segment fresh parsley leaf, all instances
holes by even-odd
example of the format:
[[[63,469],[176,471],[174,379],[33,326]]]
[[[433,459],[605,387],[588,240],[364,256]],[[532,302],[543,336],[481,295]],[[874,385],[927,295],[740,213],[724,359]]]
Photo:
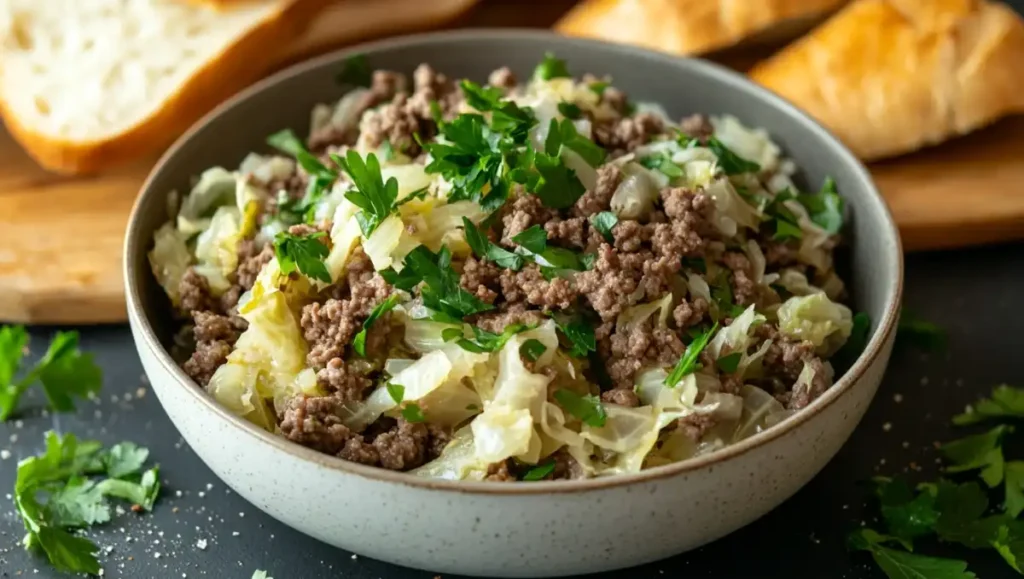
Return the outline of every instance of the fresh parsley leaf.
[[[570,207],[587,191],[574,171],[563,164],[559,156],[551,155],[540,152],[534,152],[534,174],[527,185],[527,189],[538,196],[545,206],[555,209],[566,209]]]
[[[607,418],[606,412],[598,397],[590,395],[582,396],[570,390],[560,388],[554,392],[554,397],[560,406],[572,415],[591,427],[599,428],[605,425]]]
[[[372,79],[372,70],[365,54],[356,54],[346,59],[340,73],[336,76],[336,80],[339,84],[360,87],[370,87]]]
[[[875,479],[876,486],[875,491],[879,499],[880,509],[890,534],[900,539],[910,541],[917,537],[932,533],[940,515],[936,508],[936,495],[926,491],[915,493],[903,478],[892,479],[881,477]]]
[[[426,418],[420,406],[414,403],[406,403],[401,410],[402,417],[409,423],[421,423],[426,422]]]
[[[557,108],[562,115],[568,119],[572,120],[576,120],[580,119],[582,115],[582,111],[579,106],[569,102],[562,101],[558,103]]]
[[[957,542],[972,548],[983,548],[988,546],[999,524],[992,525],[992,521],[980,518],[988,510],[989,502],[984,490],[975,481],[959,484],[943,479],[934,484],[919,485],[925,493],[935,497],[934,507],[939,514],[934,530],[942,540],[949,542]]]
[[[5,421],[13,412],[17,405],[24,388],[20,388],[12,382],[20,367],[28,341],[28,334],[23,326],[2,326],[0,330],[0,422]]]
[[[536,362],[539,357],[548,349],[543,343],[536,339],[527,339],[520,347],[520,352],[524,357],[533,362]]]
[[[329,253],[327,246],[319,240],[327,235],[323,232],[318,232],[305,236],[299,236],[286,232],[279,232],[274,240],[274,249],[282,274],[287,275],[297,271],[310,278],[327,283],[331,283],[331,277],[323,261]]]
[[[90,398],[98,392],[102,385],[102,372],[94,362],[91,354],[83,354],[78,348],[78,333],[74,331],[59,331],[52,340],[46,352],[37,364],[33,367],[18,381],[13,380],[21,364],[28,336],[22,326],[4,326],[0,331],[0,421],[5,421],[13,414],[24,392],[38,380],[42,387],[51,408],[58,412],[69,412],[75,409],[74,398]]]
[[[852,533],[848,539],[848,545],[851,550],[861,550],[869,552],[877,565],[891,579],[976,579],[976,575],[968,571],[966,562],[957,560],[931,557],[909,553],[883,546],[882,542],[891,539],[868,529],[858,529]]]
[[[1011,518],[1017,518],[1024,510],[1024,461],[1011,461],[1005,464],[1005,493],[1004,510]]]
[[[776,229],[772,238],[776,240],[795,239],[801,239],[803,233],[799,226],[793,223],[778,217],[775,221]]]
[[[285,129],[271,135],[266,140],[267,144],[280,151],[290,156],[295,157],[308,152],[304,144],[291,129]]]
[[[534,225],[512,237],[511,240],[521,246],[528,251],[535,254],[543,253],[547,248],[547,235],[544,228],[539,225]]]
[[[714,152],[718,159],[718,164],[722,168],[726,175],[736,175],[748,173],[755,173],[759,172],[761,168],[758,164],[740,157],[715,137],[713,136],[709,138],[706,146]]]
[[[686,269],[691,269],[703,274],[707,274],[707,265],[704,258],[690,258],[684,257],[682,260],[682,267]]]
[[[397,404],[401,404],[404,399],[405,387],[400,384],[390,382],[386,383],[386,390],[392,399]]]
[[[863,312],[853,314],[851,332],[846,342],[834,356],[836,363],[844,367],[848,367],[852,365],[864,350],[869,340],[870,335],[871,323],[870,316]]]
[[[675,367],[665,380],[665,384],[671,388],[676,386],[686,375],[690,374],[699,369],[698,359],[701,353],[711,339],[718,327],[718,323],[716,321],[710,329],[702,333],[689,344]]]
[[[275,579],[269,576],[265,570],[255,570],[251,578],[252,579]]]
[[[596,352],[596,340],[593,327],[581,316],[577,314],[567,319],[556,317],[555,321],[558,328],[569,341],[571,345],[569,353],[571,357],[582,358],[587,357],[588,352]]]
[[[507,163],[502,149],[505,138],[499,133],[491,130],[483,116],[476,114],[461,114],[452,121],[439,123],[439,131],[446,141],[421,143],[432,159],[425,169],[427,173],[441,175],[453,185],[448,198],[449,202],[470,200],[480,203],[487,211],[493,211],[502,205],[507,197],[509,187],[504,174]]]
[[[1000,425],[984,433],[966,437],[947,443],[940,448],[942,455],[952,464],[946,468],[947,472],[955,473],[981,469],[980,476],[989,487],[994,487],[1002,483],[1004,475],[1004,460],[1002,450],[1002,440],[1005,434],[1013,431],[1012,426]]]
[[[610,83],[606,81],[592,81],[586,87],[600,97],[603,97],[605,91],[610,85]]]
[[[547,279],[557,277],[561,270],[582,271],[588,269],[588,263],[592,266],[592,258],[586,257],[564,248],[548,246],[546,231],[539,225],[534,225],[512,237],[512,241],[520,245],[516,253],[524,254],[529,257],[540,266]]]
[[[115,478],[121,478],[139,473],[149,456],[149,450],[144,447],[140,447],[131,442],[122,442],[111,447],[109,451],[101,457],[108,477]]]
[[[493,243],[482,233],[480,229],[467,218],[463,217],[464,230],[467,243],[478,257],[494,262],[499,267],[517,271],[523,267],[523,257],[507,250]]]
[[[459,320],[466,316],[490,310],[495,307],[481,300],[461,287],[459,283],[459,276],[451,267],[451,253],[445,246],[436,254],[421,245],[413,249],[404,260],[405,269],[409,269],[410,276],[414,275],[426,284],[419,290],[425,306],[437,312],[441,312]]]
[[[613,212],[605,211],[591,216],[590,221],[591,225],[604,237],[607,242],[613,243],[614,239],[612,231],[614,227],[618,222],[618,218]]]
[[[553,473],[555,469],[555,465],[554,461],[549,461],[532,468],[524,474],[521,480],[531,482],[539,481],[545,479]]]
[[[712,317],[717,321],[724,317],[736,317],[744,312],[744,308],[735,304],[730,279],[731,273],[723,269],[718,275],[714,283],[710,284],[710,290],[712,299],[717,308],[712,311]]]
[[[1019,573],[1024,574],[1024,569],[1022,569],[1022,563],[1024,563],[1024,529],[1017,521],[1000,526],[995,538],[992,542],[992,547],[1000,554],[1010,567]]]
[[[560,152],[560,147],[564,147],[575,152],[589,164],[594,167],[601,165],[604,161],[607,155],[606,151],[594,142],[578,133],[574,124],[570,119],[563,119],[560,123],[553,119],[550,121],[548,137],[545,143],[545,151],[546,155],[558,156]]]
[[[843,199],[839,196],[834,180],[827,176],[820,191],[816,194],[802,194],[798,196],[798,200],[807,209],[811,220],[831,235],[837,234],[841,230],[843,223]]]
[[[50,510],[51,523],[59,527],[76,528],[105,523],[110,520],[110,508],[105,498],[103,490],[93,481],[83,477],[75,477],[70,479],[67,484],[51,493],[47,502],[47,506]]]
[[[897,341],[908,344],[930,351],[941,350],[946,346],[947,337],[945,332],[940,326],[916,316],[905,310],[901,310],[897,331]]]
[[[332,154],[332,159],[349,175],[357,190],[346,192],[345,197],[362,210],[357,216],[364,236],[369,237],[376,228],[395,210],[398,191],[398,180],[393,176],[384,182],[379,162],[375,154],[369,153],[364,161],[356,150],[349,149],[345,158]]]
[[[352,343],[353,350],[361,357],[366,357],[365,345],[368,331],[377,319],[397,306],[400,300],[400,296],[394,293],[374,308],[363,323],[362,328],[355,336]]]
[[[982,422],[989,419],[1024,418],[1024,389],[1016,388],[1003,384],[993,388],[990,398],[982,398],[972,405],[967,407],[964,413],[953,417],[953,423],[957,425],[968,425]]]
[[[564,60],[559,59],[551,52],[546,52],[543,59],[536,67],[533,74],[534,78],[542,80],[550,80],[554,78],[571,78]]]
[[[777,193],[772,198],[764,197],[756,198],[740,193],[748,202],[758,207],[775,225],[774,240],[802,239],[803,232],[798,223],[799,219],[795,213],[784,202],[797,199],[797,195],[790,189],[786,189]]]
[[[397,272],[391,267],[378,272],[384,280],[394,287],[406,291],[411,291],[417,285],[423,281],[423,278],[414,271],[404,268],[401,272]]]
[[[442,338],[446,341],[454,341],[465,350],[477,353],[485,353],[498,351],[506,344],[511,337],[521,332],[529,330],[533,327],[522,324],[510,324],[504,328],[501,334],[492,333],[477,326],[470,326],[474,335],[474,340],[463,338],[462,328],[449,328],[442,331]]]
[[[730,374],[731,373],[736,372],[739,363],[742,357],[742,352],[734,352],[721,357],[716,362],[716,367],[724,373]]]
[[[155,467],[144,472],[139,482],[121,479],[108,478],[98,483],[97,487],[104,495],[123,499],[134,505],[138,505],[147,511],[151,511],[154,504],[160,488],[158,477],[159,469]]]
[[[669,155],[665,154],[660,154],[656,155],[650,155],[640,159],[640,164],[649,169],[659,171],[671,179],[680,178],[685,176],[685,172],[683,168],[672,161]]]

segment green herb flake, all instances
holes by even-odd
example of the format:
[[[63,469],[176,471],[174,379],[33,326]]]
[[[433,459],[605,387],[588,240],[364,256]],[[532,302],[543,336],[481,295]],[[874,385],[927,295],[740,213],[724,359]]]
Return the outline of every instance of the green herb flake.
[[[716,367],[724,373],[730,374],[736,372],[737,369],[742,357],[742,352],[734,352],[721,357],[716,362]]]
[[[514,236],[510,239],[528,251],[535,254],[542,254],[547,248],[547,236],[543,227],[539,225],[534,225]]]
[[[91,354],[82,353],[78,348],[79,336],[76,331],[58,331],[53,338],[45,354],[19,381],[14,378],[20,368],[29,336],[23,326],[5,326],[0,329],[0,421],[5,421],[14,414],[23,394],[38,381],[42,387],[51,409],[57,412],[75,411],[75,399],[87,399],[93,397],[102,388],[102,372],[95,363]]]
[[[591,225],[602,235],[607,242],[614,243],[613,230],[614,226],[618,223],[618,218],[613,212],[605,211],[591,216],[590,221]]]
[[[426,422],[426,418],[421,408],[417,404],[411,403],[406,403],[401,410],[402,417],[409,423],[421,423]]]
[[[793,223],[778,217],[775,221],[776,228],[772,238],[776,240],[797,239],[801,239],[803,234],[803,233],[799,226]]]
[[[480,258],[489,260],[499,267],[516,271],[520,270],[523,265],[523,257],[507,250],[491,242],[482,231],[467,218],[463,217],[463,222],[466,241],[474,253]]]
[[[356,54],[346,59],[340,73],[336,76],[336,80],[339,84],[357,87],[370,87],[372,79],[372,70],[365,54]]]
[[[748,173],[757,173],[762,169],[758,164],[740,157],[715,137],[708,138],[707,147],[715,154],[718,159],[718,163],[726,175],[736,175]]]
[[[389,395],[396,404],[400,404],[404,401],[405,388],[403,385],[390,382],[386,382],[385,388]]]
[[[398,192],[398,183],[394,175],[384,182],[379,162],[375,154],[369,153],[365,160],[354,150],[350,149],[344,158],[332,154],[332,159],[350,176],[356,188],[345,193],[345,197],[362,210],[356,216],[364,236],[368,238],[385,219],[395,211]]]
[[[976,579],[976,574],[967,571],[967,562],[958,560],[930,557],[906,552],[883,546],[882,542],[893,540],[870,529],[858,529],[848,537],[849,549],[869,552],[877,565],[890,579]]]
[[[569,102],[561,101],[557,106],[558,112],[568,119],[572,120],[576,120],[580,119],[582,115],[582,111],[578,105]]]
[[[979,423],[991,419],[1024,418],[1024,389],[1016,388],[1005,384],[994,387],[989,398],[983,398],[967,408],[965,412],[952,418],[955,425],[967,425]]]
[[[590,90],[600,97],[603,97],[606,90],[610,85],[610,83],[605,81],[594,81],[587,85],[588,89]]]
[[[365,347],[368,331],[376,321],[378,319],[398,305],[401,297],[397,294],[391,294],[390,296],[374,308],[362,325],[362,329],[355,336],[352,343],[353,350],[361,357],[366,357],[366,352]]]
[[[577,314],[577,315],[564,319],[556,317],[555,321],[558,328],[571,344],[569,355],[578,358],[584,358],[588,356],[588,352],[596,352],[596,340],[593,326],[586,321],[583,317]]]
[[[559,59],[551,52],[546,52],[543,59],[536,67],[533,74],[534,78],[542,80],[550,80],[554,78],[571,78],[564,60]]]
[[[947,342],[946,332],[938,325],[923,319],[906,310],[902,309],[897,328],[897,341],[903,344],[911,345],[927,351],[935,351],[944,349]]]
[[[1004,510],[1011,517],[1015,519],[1024,511],[1024,461],[1011,461],[1006,463],[1005,468],[1005,491]]]
[[[464,349],[476,353],[486,353],[498,351],[516,334],[532,329],[534,327],[523,324],[510,324],[504,328],[501,334],[496,334],[488,331],[476,326],[471,326],[474,336],[472,340],[461,337],[461,329],[457,330],[460,332],[459,336],[456,340],[457,344]],[[441,335],[445,341],[449,341],[448,336],[444,333],[450,330],[444,330]]]
[[[555,391],[554,398],[563,409],[589,426],[597,428],[603,427],[606,423],[607,415],[603,405],[597,397],[589,395],[582,396],[570,390],[562,388]]]
[[[841,230],[843,223],[843,211],[844,205],[842,197],[837,193],[835,181],[827,176],[820,191],[816,194],[802,194],[797,197],[799,202],[806,208],[812,221],[818,225],[830,235],[835,235]]]
[[[685,171],[681,166],[673,162],[668,154],[660,154],[658,155],[650,155],[640,159],[640,164],[645,167],[652,170],[656,170],[662,173],[671,179],[681,178],[685,176]]]
[[[689,344],[675,367],[665,380],[665,384],[671,388],[676,386],[684,377],[696,371],[700,367],[698,361],[700,355],[714,334],[718,327],[718,323],[716,321],[710,329],[700,335]]]
[[[424,282],[425,286],[420,288],[420,294],[425,306],[436,312],[445,314],[452,319],[459,320],[466,316],[491,310],[495,307],[481,300],[460,286],[459,276],[451,267],[451,254],[447,247],[442,247],[438,253],[431,252],[427,247],[420,245],[413,249],[404,259],[404,268],[401,274],[387,275],[385,279],[391,278],[405,285],[413,281]]]
[[[956,473],[974,470],[980,470],[980,476],[989,487],[995,487],[1003,482],[1004,472],[1004,461],[1002,449],[1002,439],[1008,433],[1013,431],[1013,427],[1005,425],[1000,425],[984,433],[965,437],[945,444],[939,449],[945,459],[952,464],[946,468],[947,472]]]
[[[539,358],[548,348],[543,343],[536,339],[527,339],[520,347],[520,352],[524,357],[532,362],[536,362]]]
[[[282,273],[287,276],[296,271],[310,278],[326,283],[331,283],[331,277],[323,260],[329,255],[329,248],[319,240],[327,235],[323,232],[317,232],[304,236],[300,236],[285,232],[279,232],[275,238],[273,243],[275,254]]]
[[[545,479],[553,473],[555,469],[555,465],[554,461],[550,461],[536,466],[532,468],[524,474],[521,480],[529,482],[535,482]]]

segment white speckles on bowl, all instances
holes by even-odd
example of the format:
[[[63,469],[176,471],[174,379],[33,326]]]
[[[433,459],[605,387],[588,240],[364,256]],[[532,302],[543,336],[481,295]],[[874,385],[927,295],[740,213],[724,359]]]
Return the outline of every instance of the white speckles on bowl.
[[[581,574],[631,566],[677,554],[713,540],[755,520],[785,500],[811,479],[840,448],[861,418],[878,387],[892,347],[902,281],[902,259],[898,235],[886,208],[862,166],[824,130],[782,101],[735,74],[702,62],[675,58],[632,48],[526,31],[472,31],[419,36],[376,43],[320,58],[285,71],[232,99],[183,136],[154,169],[133,212],[126,243],[125,266],[129,316],[138,351],[157,396],[184,438],[221,479],[260,509],[311,536],[362,555],[431,571],[490,576],[527,577]],[[221,409],[177,367],[164,348],[174,331],[167,301],[149,272],[146,257],[153,231],[166,220],[165,195],[211,164],[235,165],[270,133],[288,126],[303,130],[312,106],[341,96],[333,75],[351,52],[364,52],[373,66],[409,72],[422,61],[448,74],[479,79],[501,64],[525,77],[547,49],[556,51],[575,71],[613,75],[618,86],[640,99],[662,102],[674,117],[694,112],[735,114],[748,124],[765,127],[803,170],[810,183],[834,176],[851,209],[849,286],[858,306],[875,320],[872,338],[863,357],[831,389],[803,411],[774,428],[713,454],[633,475],[586,481],[500,484],[432,481],[350,463],[306,449],[261,430]]]

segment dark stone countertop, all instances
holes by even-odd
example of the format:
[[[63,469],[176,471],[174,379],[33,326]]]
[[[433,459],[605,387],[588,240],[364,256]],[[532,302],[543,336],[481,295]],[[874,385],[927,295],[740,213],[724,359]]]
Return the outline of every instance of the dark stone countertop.
[[[934,442],[954,437],[949,418],[997,383],[1024,384],[1024,368],[1019,359],[1020,329],[1024,323],[1019,297],[1024,295],[1024,245],[909,256],[905,306],[921,317],[940,324],[950,335],[946,352],[927,354],[903,347],[896,350],[880,392],[848,444],[822,473],[791,499],[764,518],[726,538],[688,554],[635,569],[598,576],[605,579],[674,576],[744,579],[756,577],[875,579],[883,577],[863,554],[848,555],[843,545],[846,532],[861,521],[867,494],[857,483],[871,476],[923,469],[922,477],[935,472]],[[24,400],[29,409],[23,418],[0,426],[0,495],[12,489],[17,459],[40,451],[44,431],[53,428],[109,443],[131,440],[149,447],[166,483],[156,510],[148,515],[124,514],[90,533],[102,548],[106,577],[249,579],[255,569],[264,569],[277,579],[344,577],[348,579],[431,579],[435,574],[402,569],[340,551],[299,534],[258,511],[223,485],[182,441],[146,384],[127,327],[82,328],[83,347],[94,353],[105,370],[105,387],[98,402],[81,404],[76,414],[42,415],[40,395]],[[60,577],[45,561],[31,556],[18,545],[23,531],[6,494],[0,514],[0,577]],[[970,553],[971,569],[982,577],[1009,577],[1012,573],[993,551]],[[52,329],[34,329],[37,356]],[[947,556],[965,556],[959,549],[940,547],[925,552]]]

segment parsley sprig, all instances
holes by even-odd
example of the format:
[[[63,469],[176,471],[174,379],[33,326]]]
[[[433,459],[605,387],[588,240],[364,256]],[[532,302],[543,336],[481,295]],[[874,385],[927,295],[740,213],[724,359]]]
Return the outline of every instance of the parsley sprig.
[[[99,574],[100,568],[96,555],[97,546],[86,538],[73,534],[69,530],[108,522],[111,518],[110,498],[124,499],[144,510],[151,510],[160,490],[157,466],[143,471],[149,450],[125,442],[104,451],[99,441],[80,441],[72,434],[60,435],[50,430],[45,437],[46,448],[43,454],[24,459],[18,464],[14,496],[16,509],[27,531],[22,543],[27,549],[43,553],[58,570]]]
[[[331,277],[323,260],[329,255],[329,248],[319,240],[327,235],[323,232],[317,232],[307,235],[296,235],[286,232],[279,232],[274,240],[273,246],[282,274],[287,275],[297,271],[311,278],[327,283],[331,283]]]
[[[694,372],[701,367],[698,361],[700,355],[714,334],[718,327],[718,322],[715,322],[710,329],[698,335],[687,347],[680,359],[676,365],[666,378],[665,383],[670,388],[674,387],[686,376]]]
[[[589,353],[596,352],[596,339],[593,326],[579,313],[569,317],[556,316],[554,319],[557,327],[570,343],[569,355],[578,358],[586,358]]]
[[[291,199],[285,191],[275,192],[277,199],[278,218],[287,224],[312,223],[315,216],[316,205],[337,179],[337,171],[325,165],[315,156],[307,150],[303,142],[289,128],[270,135],[266,140],[269,145],[282,152],[295,158],[297,162],[310,177],[303,198]]]
[[[366,352],[365,345],[368,331],[379,318],[396,307],[400,300],[399,294],[394,293],[374,308],[363,323],[362,328],[355,336],[352,343],[353,350],[361,357],[366,357]]]
[[[492,305],[481,300],[461,287],[459,283],[459,275],[451,268],[451,252],[446,246],[436,253],[421,245],[413,249],[405,258],[403,263],[404,267],[400,273],[391,268],[380,273],[384,279],[399,289],[409,290],[421,283],[420,294],[425,306],[452,319],[461,320],[463,317],[493,309]]]
[[[369,237],[377,227],[395,211],[397,206],[398,180],[392,175],[385,183],[383,179],[379,162],[374,153],[369,153],[365,160],[355,151],[350,149],[344,158],[336,155],[331,156],[332,160],[348,174],[356,188],[345,193],[345,197],[362,210],[355,215],[364,236]]]
[[[968,425],[978,423],[986,420],[1001,419],[1024,419],[1024,390],[1004,384],[995,387],[989,398],[982,398],[972,405],[967,407],[965,412],[952,418],[955,425]]]
[[[500,267],[517,271],[523,267],[524,257],[509,251],[491,242],[481,230],[467,218],[463,217],[464,230],[467,243],[475,254],[480,258],[490,260]]]
[[[589,426],[599,428],[606,424],[607,416],[605,409],[599,398],[591,395],[581,395],[573,391],[564,388],[560,388],[554,392],[554,398],[563,409]]]
[[[512,241],[519,245],[515,253],[526,257],[540,266],[542,272],[548,274],[547,277],[552,277],[562,270],[579,271],[584,271],[589,268],[590,260],[585,256],[564,248],[548,245],[547,235],[543,227],[535,225],[512,237]]]
[[[498,351],[516,334],[533,329],[534,326],[518,323],[506,325],[501,334],[494,333],[474,325],[470,327],[473,334],[473,339],[466,338],[463,327],[446,328],[442,332],[442,338],[447,342],[454,341],[465,350],[476,353],[488,353]]]
[[[82,353],[78,348],[78,333],[74,331],[56,333],[43,357],[19,379],[15,380],[26,352],[28,333],[23,326],[3,326],[0,330],[0,422],[5,421],[13,415],[17,408],[22,395],[37,382],[41,385],[52,410],[59,412],[67,412],[75,410],[74,398],[89,398],[98,393],[102,385],[102,373],[90,354]]]

